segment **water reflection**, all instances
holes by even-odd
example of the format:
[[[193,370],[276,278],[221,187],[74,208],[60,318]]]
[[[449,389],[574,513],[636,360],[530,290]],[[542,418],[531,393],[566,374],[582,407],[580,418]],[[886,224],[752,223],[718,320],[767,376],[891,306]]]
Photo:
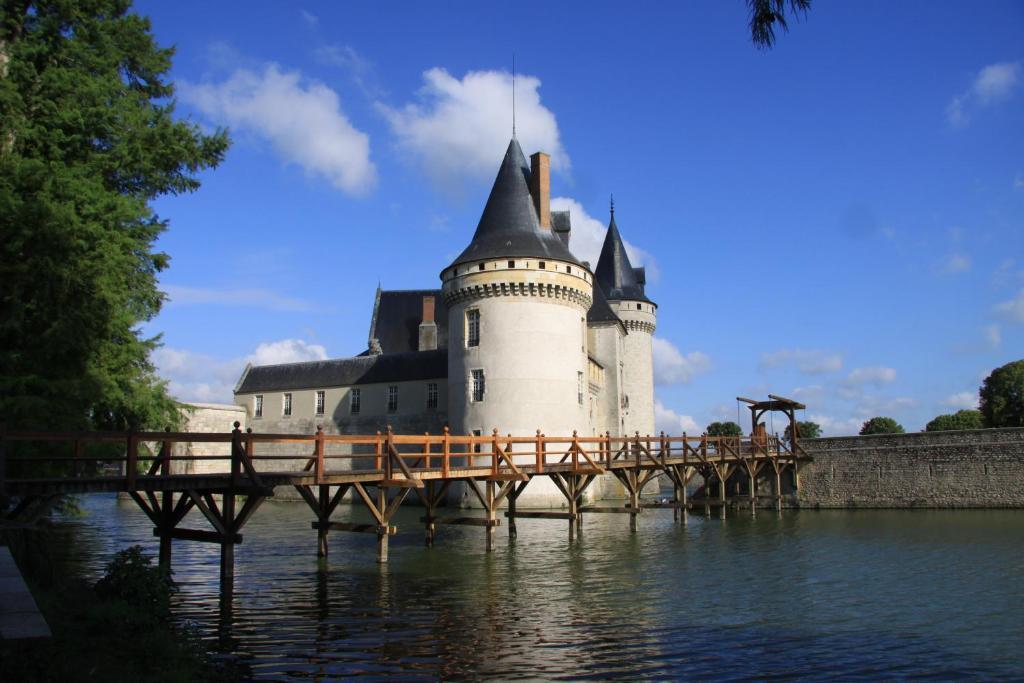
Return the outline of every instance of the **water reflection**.
[[[847,511],[731,513],[725,520],[693,514],[685,525],[673,521],[671,509],[641,514],[638,533],[629,533],[628,515],[587,515],[583,534],[568,542],[564,520],[519,519],[515,543],[500,534],[494,553],[484,552],[484,530],[473,527],[439,527],[435,548],[423,548],[418,508],[400,511],[388,565],[377,565],[373,535],[332,533],[329,559],[318,559],[308,511],[302,505],[268,502],[246,527],[245,542],[237,548],[234,596],[223,602],[218,595],[218,548],[210,544],[175,542],[174,575],[182,587],[174,608],[181,621],[193,624],[211,649],[246,665],[254,678],[293,680],[358,675],[373,678],[750,678],[897,678],[911,675],[944,679],[1018,679],[1024,676],[1023,555],[1024,513],[1017,511]],[[157,554],[149,522],[133,507],[106,495],[85,499],[86,517],[62,522],[51,550],[55,566],[76,564],[97,576],[113,551],[138,542]],[[339,522],[353,513],[343,508]]]

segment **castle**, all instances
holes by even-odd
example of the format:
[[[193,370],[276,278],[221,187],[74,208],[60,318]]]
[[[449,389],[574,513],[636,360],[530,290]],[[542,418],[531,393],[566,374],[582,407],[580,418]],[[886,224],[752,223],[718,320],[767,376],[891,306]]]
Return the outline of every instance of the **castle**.
[[[447,424],[452,434],[490,434],[495,427],[503,434],[534,435],[538,429],[548,435],[654,433],[652,341],[658,307],[645,294],[645,270],[631,265],[612,213],[596,269],[572,255],[570,213],[550,210],[550,156],[537,152],[527,162],[515,137],[510,142],[471,242],[440,274],[440,290],[377,291],[366,350],[356,357],[246,368],[235,388],[235,403],[246,408],[254,432],[312,433],[321,424],[327,433],[368,434],[391,427],[397,433],[439,433]],[[524,501],[562,500],[557,491],[544,491],[538,481],[528,489]]]

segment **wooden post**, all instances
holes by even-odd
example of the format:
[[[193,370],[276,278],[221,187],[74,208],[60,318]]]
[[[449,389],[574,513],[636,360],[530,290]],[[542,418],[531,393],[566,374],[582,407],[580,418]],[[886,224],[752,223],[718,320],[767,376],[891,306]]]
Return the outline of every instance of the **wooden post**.
[[[485,483],[485,499],[487,510],[486,543],[486,550],[489,552],[493,550],[496,522],[495,497],[495,489],[496,483],[488,479]],[[495,447],[497,430],[495,428]]]
[[[514,485],[508,495],[508,507],[507,514],[509,539],[517,539],[516,516],[516,506],[518,495],[518,486]]]
[[[169,571],[171,566],[172,546],[172,538],[170,534],[174,505],[174,492],[166,489],[162,495],[162,502],[161,519],[162,519],[158,561],[159,566]],[[171,458],[173,450],[173,442],[164,439],[161,446],[161,459],[160,470],[162,479],[171,475]],[[165,433],[171,432],[168,425],[165,429]]]
[[[780,470],[776,462],[773,468],[775,476],[774,483],[775,506],[777,511],[781,511],[782,507],[781,486]]]
[[[637,515],[639,511],[639,484],[638,477],[639,469],[628,474],[631,483],[630,490],[630,532],[637,532]]]
[[[382,435],[379,429],[376,433],[375,455],[374,466],[374,470],[382,470],[382,456],[383,452]]]
[[[536,444],[535,448],[536,464],[535,469],[536,473],[542,473],[544,468],[545,453],[544,448],[545,446],[543,436],[539,428],[536,432]]]
[[[315,437],[315,455],[316,459],[315,466],[315,480],[318,484],[324,481],[325,471],[325,446],[324,435],[322,425],[317,425]],[[326,538],[326,529],[322,532],[325,534],[324,539]],[[320,555],[325,556],[327,551]],[[322,502],[322,506],[327,504]]]
[[[430,469],[431,461],[431,445],[429,432],[424,432],[424,466],[426,469]]]
[[[222,506],[223,525],[228,534],[222,536],[221,543],[220,576],[222,593],[227,587],[228,591],[233,588],[234,554],[234,540],[232,533],[235,516],[235,491],[230,489],[223,495]]]
[[[443,431],[442,445],[443,449],[442,454],[443,458],[442,463],[442,475],[446,480],[450,475],[450,434],[448,425],[445,425]]]
[[[241,438],[240,422],[236,421],[234,424],[234,429],[232,433],[231,456],[230,470],[231,472],[231,482],[232,486],[236,485],[240,466],[241,452],[243,448]]]
[[[317,553],[318,557],[327,557],[328,553],[329,516],[330,498],[328,485],[319,485],[319,501],[318,518],[320,523],[318,529],[318,549]],[[322,461],[322,448],[323,442],[318,440],[319,452]],[[318,436],[322,438],[322,432],[318,427]]]
[[[432,547],[434,544],[434,539],[436,530],[435,515],[436,505],[435,490],[436,486],[435,482],[431,480],[426,482],[425,486],[426,490],[426,494],[423,498],[425,503],[426,513],[424,518],[425,530],[425,547]]]
[[[388,540],[389,538],[388,519],[385,518],[377,527],[377,563],[386,563],[388,560]],[[377,509],[382,512],[387,509],[387,488],[383,486],[378,486],[378,492]],[[390,457],[387,461],[390,462]]]
[[[491,466],[491,475],[498,475],[499,456],[498,433],[498,429],[494,428],[492,432],[492,442],[491,457],[492,461]]]
[[[575,539],[575,532],[577,532],[577,518],[580,514],[580,508],[577,504],[577,499],[575,499],[575,489],[577,489],[577,481],[579,477],[568,473],[565,477],[565,487],[568,493],[569,515],[569,544]]]

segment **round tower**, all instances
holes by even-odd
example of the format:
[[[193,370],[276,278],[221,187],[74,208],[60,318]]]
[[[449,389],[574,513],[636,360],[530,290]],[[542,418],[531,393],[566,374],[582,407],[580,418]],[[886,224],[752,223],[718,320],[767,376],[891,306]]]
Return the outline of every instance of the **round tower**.
[[[654,434],[655,424],[652,338],[656,325],[657,305],[645,295],[646,276],[644,267],[634,268],[631,264],[615,221],[614,208],[612,204],[609,226],[595,272],[595,280],[612,309],[625,325],[627,333],[623,339],[620,360],[620,393],[619,432],[623,435],[633,435],[636,431],[643,435]]]
[[[533,436],[538,429],[550,436],[570,436],[574,430],[588,434],[586,316],[592,301],[594,274],[573,256],[561,238],[550,227],[548,155],[535,154],[529,167],[515,138],[510,143],[471,243],[441,274],[443,299],[449,310],[448,378],[449,386],[449,424],[453,433],[488,435],[496,428],[502,435]],[[523,502],[560,504],[564,499],[547,477],[538,477],[524,493]]]

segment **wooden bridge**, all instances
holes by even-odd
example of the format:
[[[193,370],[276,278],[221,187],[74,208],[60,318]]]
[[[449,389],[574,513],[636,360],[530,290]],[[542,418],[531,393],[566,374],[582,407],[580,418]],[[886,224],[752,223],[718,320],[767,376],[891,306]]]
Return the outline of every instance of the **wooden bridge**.
[[[172,539],[219,543],[222,587],[233,582],[234,547],[242,541],[242,528],[278,486],[294,487],[314,513],[319,555],[327,556],[329,531],[367,532],[377,535],[377,561],[387,561],[389,537],[398,531],[390,520],[412,490],[422,503],[427,545],[433,545],[437,525],[456,524],[483,526],[488,551],[493,545],[500,507],[504,504],[510,537],[516,537],[516,519],[525,517],[567,520],[570,539],[581,530],[585,513],[627,513],[632,531],[645,508],[674,508],[676,520],[685,520],[686,510],[703,507],[706,513],[738,501],[752,506],[767,500],[781,507],[784,483],[794,491],[799,485],[799,465],[810,459],[799,446],[757,431],[750,437],[678,436],[546,436],[539,432],[533,437],[449,435],[401,435],[388,432],[362,436],[316,434],[259,434],[238,429],[230,433],[151,432],[0,433],[0,498],[18,501],[5,515],[9,523],[25,516],[61,495],[94,492],[126,492],[154,523],[153,535],[160,538],[159,563],[170,567]],[[517,510],[517,500],[536,477],[548,477],[565,499],[561,509]],[[441,515],[446,495],[452,482],[464,482],[483,508],[483,516]],[[626,502],[618,506],[585,504],[583,494],[599,475],[613,475],[623,487]],[[338,522],[330,518],[349,491],[370,515],[366,523]],[[175,456],[175,443],[224,443],[225,456]],[[641,504],[640,491],[661,474],[672,484],[672,499]],[[220,463],[221,473],[173,473],[175,461]],[[193,508],[198,509],[211,528],[201,531],[178,526]],[[697,476],[703,479],[700,498],[687,500],[686,485]]]

